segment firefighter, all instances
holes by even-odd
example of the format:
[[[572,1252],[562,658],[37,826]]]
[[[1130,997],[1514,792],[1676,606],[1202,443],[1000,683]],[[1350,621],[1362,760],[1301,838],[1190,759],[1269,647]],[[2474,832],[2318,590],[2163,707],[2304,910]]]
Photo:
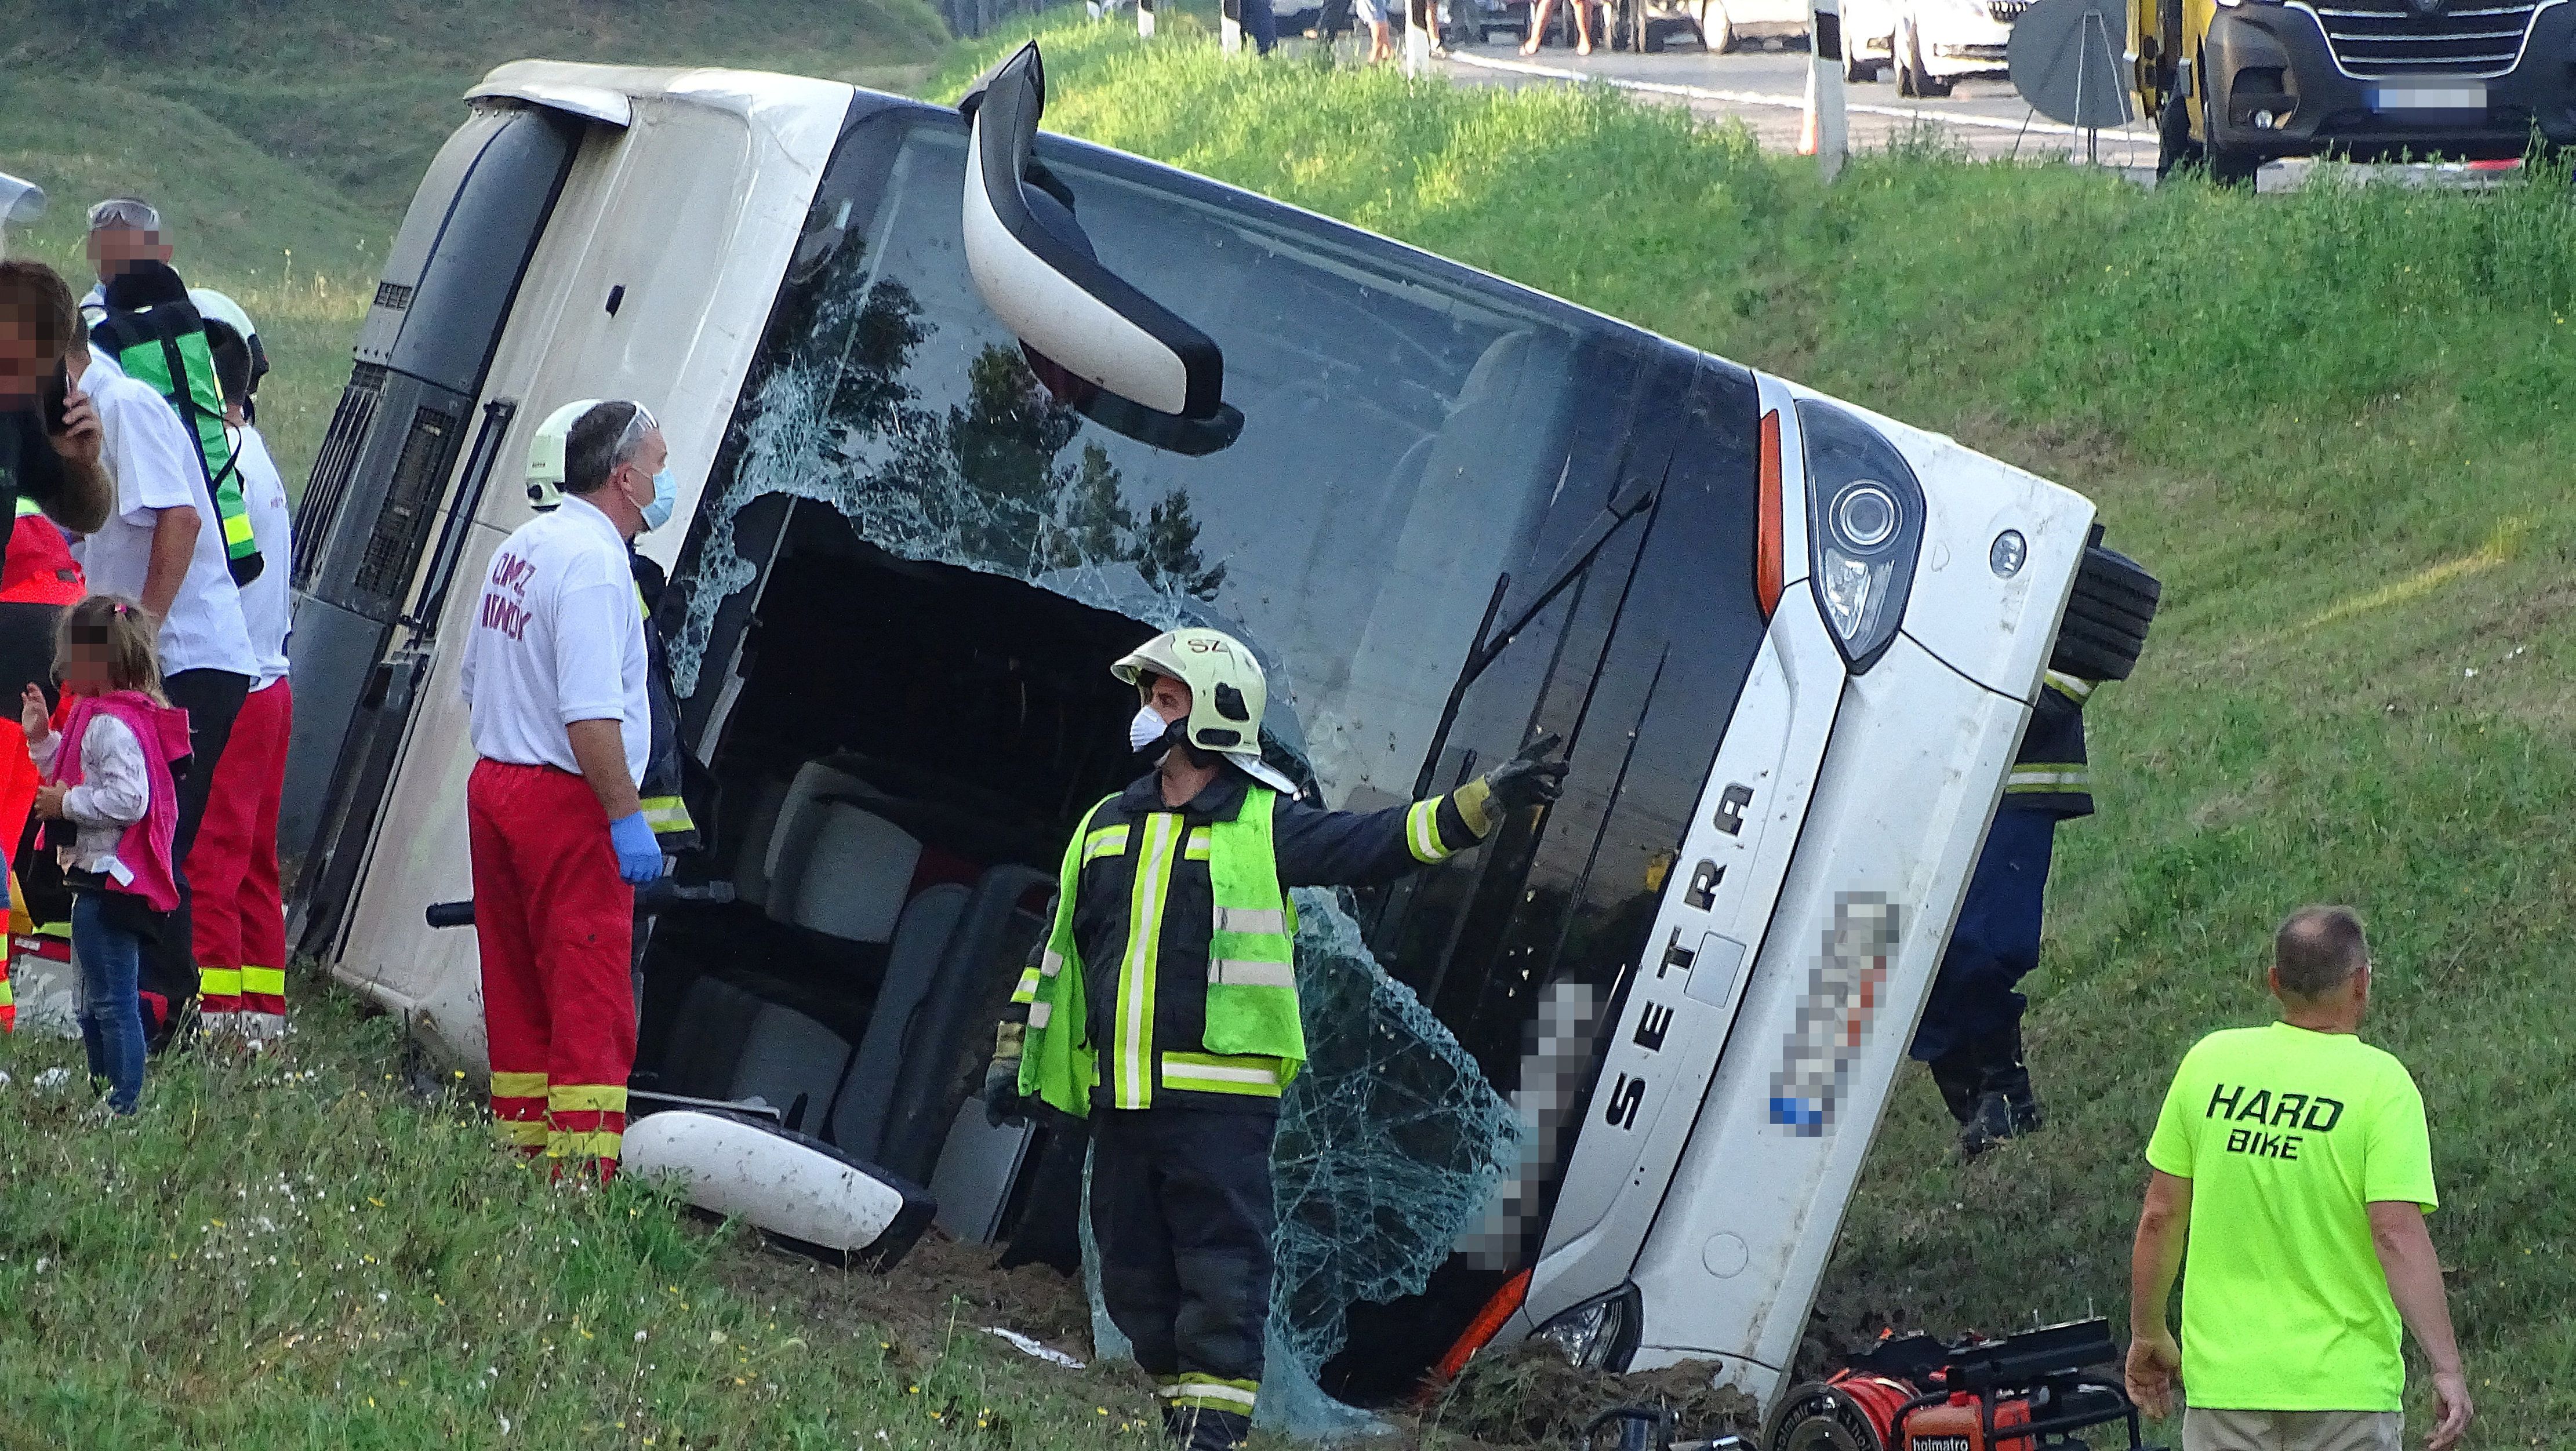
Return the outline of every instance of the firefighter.
[[[1296,914],[1285,888],[1388,881],[1483,841],[1506,815],[1555,801],[1565,772],[1552,735],[1450,795],[1371,813],[1330,812],[1297,800],[1287,779],[1262,760],[1259,733],[1267,692],[1262,668],[1241,642],[1211,628],[1166,632],[1111,667],[1141,697],[1128,742],[1157,767],[1085,815],[1065,849],[1053,930],[1014,993],[983,1093],[995,1122],[1017,1117],[1029,1097],[1091,1124],[1091,1213],[1107,1310],[1158,1384],[1170,1435],[1196,1451],[1240,1446],[1260,1387],[1272,1265],[1271,1147],[1280,1095],[1306,1056],[1291,961]]]
[[[1911,1048],[1911,1056],[1926,1063],[1959,1129],[1962,1152],[1971,1159],[2006,1140],[2035,1132],[2045,1123],[2022,1052],[2021,1021],[2028,1000],[2014,988],[2040,958],[2044,891],[2059,822],[2093,813],[2081,710],[2098,683],[2050,670],[2025,733]]]
[[[667,446],[652,415],[634,402],[612,401],[587,409],[566,432],[561,504],[518,529],[495,550],[460,669],[478,759],[467,788],[474,898],[495,1117],[505,1143],[611,1177],[620,1153],[637,1027],[630,968],[635,888],[659,878],[666,863],[638,795],[651,740],[647,651],[627,553],[657,495],[668,491]]]

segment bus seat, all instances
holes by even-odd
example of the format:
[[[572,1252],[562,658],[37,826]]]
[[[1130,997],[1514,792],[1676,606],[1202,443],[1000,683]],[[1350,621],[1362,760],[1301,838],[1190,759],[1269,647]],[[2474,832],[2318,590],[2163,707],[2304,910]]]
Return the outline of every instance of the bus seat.
[[[957,927],[975,893],[966,885],[942,884],[926,888],[905,904],[892,936],[884,977],[855,1058],[851,1062],[831,1125],[831,1141],[854,1156],[874,1162],[887,1109],[899,1076],[906,1069],[902,1040],[919,1002],[931,991]]]
[[[893,938],[921,852],[921,842],[889,821],[844,800],[814,803],[801,817],[812,829],[796,850],[780,858],[780,873],[773,882],[770,916],[805,930],[845,942],[885,944]]]
[[[829,797],[871,797],[883,794],[861,778],[821,760],[809,760],[798,767],[776,810],[772,827],[764,834],[754,831],[753,840],[763,840],[762,873],[769,890],[764,904],[773,920],[792,923],[797,913],[791,885],[803,876],[794,864],[810,853],[814,835],[822,828],[821,804]]]
[[[768,858],[778,819],[789,793],[789,783],[765,776],[752,787],[751,808],[736,853],[732,878],[738,900],[758,906],[767,902],[769,881]]]
[[[713,977],[700,977],[690,984],[681,999],[677,1020],[687,1025],[687,1031],[675,1034],[656,1086],[670,1092],[699,1097],[727,1098],[744,1045],[762,1005],[759,998],[735,985]]]
[[[760,1004],[741,1043],[740,1056],[723,1098],[739,1101],[757,1098],[783,1112],[788,1128],[814,1134],[826,1121],[836,1087],[844,1076],[852,1052],[848,1042],[811,1018],[792,1009],[766,1002]]]
[[[873,1112],[882,1122],[872,1161],[926,1183],[955,1114],[952,1096],[988,1061],[1000,994],[1007,992],[1052,919],[1040,908],[1022,906],[1053,885],[1053,873],[1033,867],[1006,863],[986,871],[966,901],[935,970],[923,979],[923,989],[902,1022],[872,1019],[867,1037],[871,1046],[881,1041],[881,1025],[900,1067],[878,1104],[844,1097],[843,1109]],[[862,1052],[860,1062],[871,1066],[884,1056]]]

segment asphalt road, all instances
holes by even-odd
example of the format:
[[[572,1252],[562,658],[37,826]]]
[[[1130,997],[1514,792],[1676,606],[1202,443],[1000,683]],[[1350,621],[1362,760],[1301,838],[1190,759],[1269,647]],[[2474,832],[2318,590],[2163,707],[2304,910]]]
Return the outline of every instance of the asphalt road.
[[[1809,60],[1804,40],[1741,39],[1733,52],[1711,56],[1679,36],[1661,53],[1636,54],[1599,47],[1588,57],[1554,45],[1525,59],[1507,34],[1492,44],[1464,48],[1440,64],[1457,83],[1517,85],[1601,81],[1714,118],[1739,118],[1752,127],[1765,149],[1792,150],[1797,145]],[[1892,78],[1845,87],[1852,150],[1881,149],[1914,128],[1929,127],[1979,158],[2082,159],[2085,143],[2080,134],[2034,113],[2004,77],[1960,79],[1949,99],[1911,101],[1898,97]],[[2156,153],[2152,131],[2141,122],[2126,130],[2100,132],[2097,155],[2103,163],[2151,178]]]

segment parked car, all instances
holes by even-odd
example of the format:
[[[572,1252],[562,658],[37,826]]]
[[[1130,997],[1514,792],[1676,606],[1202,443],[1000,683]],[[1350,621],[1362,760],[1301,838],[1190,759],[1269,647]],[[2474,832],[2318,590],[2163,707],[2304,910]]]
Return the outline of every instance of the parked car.
[[[1908,97],[1948,96],[1956,79],[1967,76],[2005,74],[2012,23],[2029,7],[2030,0],[1898,0],[1891,47],[1899,94]]]
[[[1896,8],[1891,0],[1845,0],[1841,10],[1846,82],[1861,83],[1880,79],[1893,71]]]

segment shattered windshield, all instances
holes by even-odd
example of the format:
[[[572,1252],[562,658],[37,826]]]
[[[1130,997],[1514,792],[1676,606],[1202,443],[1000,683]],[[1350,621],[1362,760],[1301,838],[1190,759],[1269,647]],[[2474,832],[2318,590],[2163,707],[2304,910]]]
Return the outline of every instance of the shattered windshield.
[[[828,173],[682,558],[689,606],[670,646],[677,686],[706,724],[742,660],[747,618],[779,543],[757,502],[782,496],[829,507],[884,552],[1018,579],[1154,628],[1209,624],[1247,640],[1270,679],[1264,736],[1309,769],[1327,806],[1363,810],[1410,799],[1500,575],[1530,554],[1552,506],[1586,518],[1598,503],[1562,501],[1585,415],[1626,394],[1633,376],[1602,365],[1609,325],[1345,230],[1192,188],[1131,163],[1048,143],[1046,165],[1069,189],[1101,261],[1208,333],[1225,351],[1225,396],[1246,418],[1234,444],[1201,458],[1162,452],[1105,429],[1052,399],[973,288],[960,235],[967,139],[953,118],[917,113],[900,129],[862,126]],[[1382,968],[1342,903],[1302,897],[1298,966],[1313,1060],[1283,1102],[1276,1179],[1281,1228],[1269,1414],[1319,1429],[1326,1405],[1313,1377],[1341,1346],[1349,1307],[1418,1293],[1506,1189],[1533,1121],[1406,984]]]
[[[768,354],[751,381],[710,493],[695,586],[671,652],[680,693],[696,691],[721,608],[759,574],[734,541],[732,515],[760,495],[781,494],[831,504],[869,541],[898,555],[1006,574],[1157,627],[1209,624],[1247,639],[1270,674],[1267,732],[1310,765],[1329,805],[1360,809],[1407,799],[1503,561],[1563,470],[1580,340],[1559,321],[1518,311],[1508,291],[1467,292],[1446,276],[1406,275],[1396,249],[1356,250],[1105,172],[1053,161],[1103,262],[1179,310],[1225,349],[1227,397],[1247,418],[1235,444],[1200,459],[1156,450],[1094,425],[1044,392],[1017,343],[975,295],[960,237],[965,136],[922,124],[896,150],[871,217],[826,198],[808,235],[829,250],[782,299]]]

